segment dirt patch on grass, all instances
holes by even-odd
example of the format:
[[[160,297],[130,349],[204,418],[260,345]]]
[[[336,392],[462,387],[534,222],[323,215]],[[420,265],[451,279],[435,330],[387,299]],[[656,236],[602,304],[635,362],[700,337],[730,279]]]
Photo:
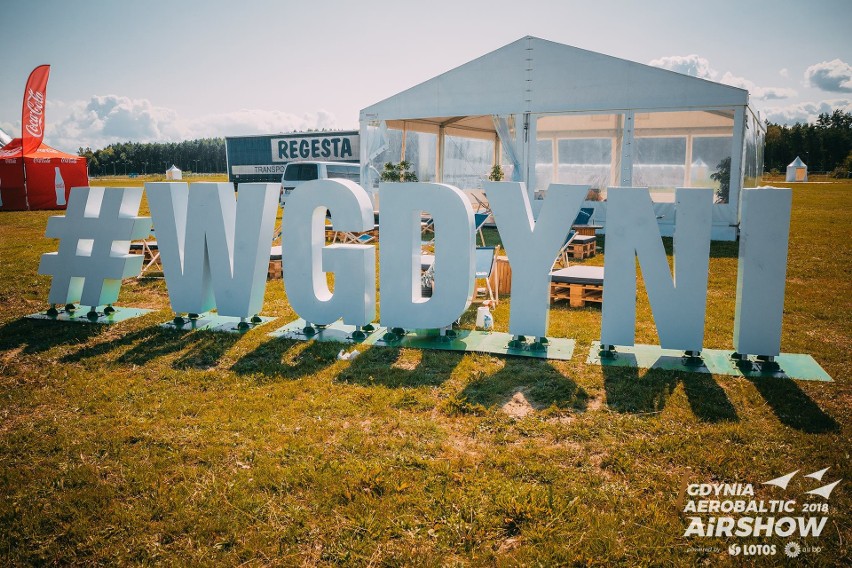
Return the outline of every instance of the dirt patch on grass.
[[[513,394],[511,398],[501,406],[501,410],[510,416],[516,419],[521,419],[533,413],[538,409],[527,398],[527,388],[521,388]]]

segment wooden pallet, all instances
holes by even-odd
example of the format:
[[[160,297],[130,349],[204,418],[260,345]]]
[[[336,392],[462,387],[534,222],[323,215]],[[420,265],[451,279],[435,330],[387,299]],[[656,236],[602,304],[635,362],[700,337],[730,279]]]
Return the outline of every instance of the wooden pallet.
[[[603,284],[572,284],[551,282],[551,292],[550,299],[551,303],[562,300],[568,300],[571,307],[584,307],[593,304],[602,304],[603,296]]]
[[[568,257],[575,259],[582,259],[594,257],[596,253],[596,239],[593,235],[591,238],[587,236],[578,235],[568,247],[566,252]]]
[[[492,289],[499,296],[511,294],[511,268],[507,256],[496,256],[495,265],[490,278]]]

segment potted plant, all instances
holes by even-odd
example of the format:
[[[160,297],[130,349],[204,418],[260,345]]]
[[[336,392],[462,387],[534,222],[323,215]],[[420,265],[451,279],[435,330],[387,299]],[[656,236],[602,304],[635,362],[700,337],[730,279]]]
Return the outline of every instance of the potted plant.
[[[397,164],[390,162],[385,163],[380,177],[381,181],[390,182],[414,182],[418,181],[417,174],[410,170],[411,166],[409,162],[403,160]]]

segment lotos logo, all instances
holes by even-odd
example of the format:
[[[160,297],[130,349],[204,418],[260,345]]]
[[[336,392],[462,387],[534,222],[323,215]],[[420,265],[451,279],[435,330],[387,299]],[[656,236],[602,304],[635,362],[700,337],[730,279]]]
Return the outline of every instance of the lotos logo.
[[[26,99],[26,106],[29,111],[27,124],[25,126],[26,131],[33,137],[41,137],[43,132],[44,118],[45,93],[41,91],[35,91],[32,89],[28,89]]]

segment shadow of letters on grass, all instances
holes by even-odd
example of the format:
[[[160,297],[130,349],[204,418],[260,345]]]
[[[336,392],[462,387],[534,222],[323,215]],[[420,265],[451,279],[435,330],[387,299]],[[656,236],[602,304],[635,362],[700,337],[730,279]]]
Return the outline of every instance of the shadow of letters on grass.
[[[588,393],[574,381],[561,373],[549,361],[513,359],[507,359],[505,365],[495,373],[475,379],[468,384],[456,398],[462,408],[475,409],[478,405],[487,408],[506,405],[518,392],[522,394],[525,400],[534,408],[538,410],[552,406],[562,410],[577,410],[582,411],[587,408],[589,397]]]

